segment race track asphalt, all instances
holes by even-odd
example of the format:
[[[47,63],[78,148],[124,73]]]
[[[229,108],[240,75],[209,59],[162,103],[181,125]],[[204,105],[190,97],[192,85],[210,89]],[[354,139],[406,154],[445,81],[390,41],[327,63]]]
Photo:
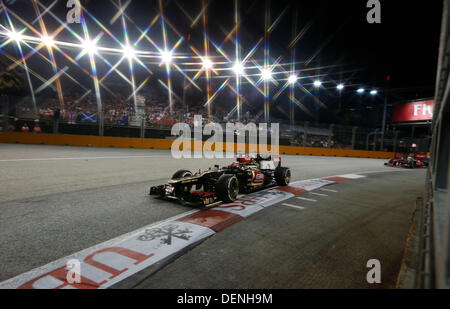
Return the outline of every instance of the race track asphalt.
[[[188,207],[154,199],[148,195],[149,186],[164,183],[178,169],[196,170],[231,163],[232,159],[173,159],[169,150],[155,150],[30,145],[0,144],[0,245],[2,252],[0,256],[0,282],[70,254],[150,224],[189,211]],[[352,254],[353,239],[336,240],[337,234],[355,230],[355,226],[372,225],[366,234],[355,234],[355,242],[367,243],[379,231],[378,227],[394,237],[385,237],[387,245],[377,253],[389,256],[388,252],[395,251],[395,257],[390,257],[388,264],[397,265],[401,255],[415,197],[424,193],[425,170],[412,170],[394,169],[383,166],[385,160],[354,158],[317,157],[307,156],[282,156],[283,164],[291,168],[293,180],[299,180],[351,173],[366,173],[367,178],[346,183],[339,190],[339,198],[328,194],[329,202],[317,202],[318,210],[310,213],[310,217],[303,217],[306,212],[297,212],[287,207],[272,207],[216,235],[152,276],[160,280],[145,280],[139,287],[182,287],[172,283],[184,276],[190,276],[189,268],[195,260],[195,267],[211,266],[200,270],[204,272],[215,271],[219,264],[213,263],[216,250],[226,250],[220,256],[233,264],[233,260],[243,260],[239,250],[245,247],[245,241],[257,242],[261,246],[245,252],[249,259],[242,265],[247,265],[247,271],[243,272],[236,268],[231,278],[219,281],[211,286],[204,286],[202,279],[191,276],[188,287],[322,287],[337,287],[324,275],[319,276],[310,285],[301,280],[282,280],[276,275],[284,272],[265,273],[263,281],[259,267],[250,267],[252,254],[256,258],[261,256],[260,252],[274,241],[271,237],[263,237],[264,233],[277,235],[277,228],[291,229],[293,237],[281,238],[280,242],[296,242],[299,235],[313,231],[310,236],[318,237],[322,242],[315,242],[310,238],[308,253],[303,256],[302,267],[307,267],[317,253],[323,252],[335,239],[335,246],[344,247],[335,256],[339,263],[349,263],[356,260]],[[281,245],[272,250],[279,257],[292,255],[301,258],[300,242],[292,247]],[[361,268],[352,282],[341,287],[359,287]],[[391,266],[389,283],[395,276],[396,268]],[[322,272],[331,273],[332,265],[327,265]],[[377,218],[378,223],[366,222],[368,218]],[[274,217],[286,224],[274,224]],[[330,210],[334,205],[343,211]]]

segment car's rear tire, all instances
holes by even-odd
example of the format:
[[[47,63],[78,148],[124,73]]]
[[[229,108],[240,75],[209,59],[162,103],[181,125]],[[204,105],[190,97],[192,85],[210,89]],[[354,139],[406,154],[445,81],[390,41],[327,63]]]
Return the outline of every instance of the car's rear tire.
[[[275,171],[275,179],[278,185],[281,186],[285,186],[289,185],[291,174],[290,169],[286,167],[277,167]]]
[[[220,176],[216,184],[216,191],[219,198],[222,202],[229,203],[235,201],[239,192],[239,183],[237,178],[233,175],[227,174],[223,174],[225,175]]]

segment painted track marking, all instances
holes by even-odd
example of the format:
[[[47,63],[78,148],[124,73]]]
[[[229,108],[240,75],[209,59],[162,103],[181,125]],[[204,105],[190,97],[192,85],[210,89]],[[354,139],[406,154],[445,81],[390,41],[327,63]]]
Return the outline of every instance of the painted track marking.
[[[326,194],[312,192],[308,192],[311,194],[319,196],[329,196]]]
[[[300,197],[296,197],[297,199],[313,202],[317,202],[317,200],[306,198]]]
[[[306,209],[304,207],[296,205],[285,203],[281,204],[284,206],[285,206],[298,209],[302,210]]]
[[[151,155],[153,156],[114,156],[92,157],[72,157],[50,158],[38,158],[16,159],[6,159],[0,160],[0,162],[14,162],[33,161],[46,161],[67,160],[89,160],[110,159],[120,159],[141,158],[154,158],[163,157],[162,155],[160,156],[156,155],[158,156]]]
[[[336,193],[339,192],[337,190],[327,189],[323,188],[319,190],[324,191]]]

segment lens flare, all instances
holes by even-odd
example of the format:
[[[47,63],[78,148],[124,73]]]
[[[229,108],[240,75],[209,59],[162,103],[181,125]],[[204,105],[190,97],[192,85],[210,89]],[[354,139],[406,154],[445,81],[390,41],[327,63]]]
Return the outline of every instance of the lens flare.
[[[244,68],[242,64],[243,63],[235,63],[233,67],[233,71],[234,71],[236,75],[243,75],[244,73]]]
[[[332,78],[337,72],[330,70],[335,66],[309,67],[309,63],[321,52],[322,46],[308,60],[304,69],[300,70],[296,68],[295,45],[305,34],[311,26],[311,21],[298,33],[294,19],[292,38],[289,48],[291,52],[291,62],[281,63],[282,56],[275,57],[275,50],[271,50],[269,37],[288,11],[288,8],[283,9],[280,15],[271,19],[270,1],[266,1],[265,19],[265,32],[250,45],[242,44],[239,34],[242,30],[240,0],[234,0],[234,23],[231,29],[220,27],[225,36],[212,38],[208,26],[208,12],[209,0],[201,0],[202,8],[192,16],[183,7],[180,0],[174,2],[189,20],[193,34],[202,31],[203,43],[203,50],[198,50],[192,45],[191,34],[184,31],[178,31],[163,11],[168,5],[167,1],[158,0],[159,7],[143,29],[126,12],[132,0],[117,1],[109,0],[117,10],[110,21],[110,25],[103,24],[83,6],[81,21],[81,33],[74,27],[70,27],[52,11],[55,1],[48,7],[39,0],[32,1],[37,17],[31,22],[26,22],[21,15],[0,4],[0,52],[13,62],[7,69],[11,70],[18,66],[22,67],[25,71],[31,96],[36,109],[35,93],[39,93],[49,87],[58,93],[60,104],[64,108],[64,98],[63,89],[59,80],[63,75],[74,82],[86,92],[81,96],[81,100],[90,93],[95,95],[99,112],[102,107],[101,90],[105,91],[116,99],[120,99],[116,92],[108,88],[109,77],[115,73],[131,86],[132,93],[127,100],[134,100],[136,105],[136,96],[148,82],[154,73],[150,68],[166,71],[167,80],[159,82],[167,89],[170,112],[173,104],[184,100],[173,91],[180,88],[182,83],[184,91],[194,87],[205,96],[209,117],[213,111],[212,104],[224,89],[230,89],[236,96],[236,105],[228,115],[237,114],[237,120],[242,118],[242,106],[253,106],[245,97],[251,85],[264,99],[264,114],[267,121],[272,104],[288,88],[291,107],[291,119],[293,119],[293,108],[297,106],[310,116],[309,110],[303,105],[301,98],[295,98],[296,91],[312,97],[315,103],[321,107],[327,106],[319,99],[318,94],[326,91],[321,84],[334,85],[339,93],[345,88],[341,81],[348,83],[345,87],[351,87],[351,82],[342,75],[337,79]],[[48,77],[44,77],[28,67],[27,60],[32,57],[39,57],[52,66],[53,74]],[[93,82],[94,88],[84,80],[77,80],[74,75],[68,75],[73,65]],[[118,38],[108,26],[115,26],[116,21],[121,21],[123,32],[123,39]],[[316,92],[307,88],[299,82],[300,76],[311,81]],[[355,90],[358,94],[369,93],[374,97],[378,92],[375,88]],[[44,20],[44,16],[54,19],[51,28],[55,31],[48,31]],[[161,35],[153,34],[157,20],[161,25]],[[2,48],[8,44],[15,45],[9,49],[15,52],[9,56],[8,49]],[[85,67],[86,61],[78,61],[84,57],[88,58],[91,68]],[[308,72],[320,72],[320,75],[307,76]],[[109,41],[108,45],[101,44],[100,40],[104,35],[102,42]],[[124,62],[128,62],[128,70],[124,70]],[[203,76],[200,84],[195,81]],[[4,15],[9,25],[4,24]],[[234,54],[227,52],[232,50],[234,44]],[[186,48],[178,48],[187,43]],[[172,103],[172,96],[177,100]],[[204,81],[205,89],[201,89]],[[43,48],[47,53],[40,52]],[[258,120],[261,115],[255,115]],[[136,31],[138,36],[133,38]]]
[[[132,59],[136,57],[136,52],[134,48],[129,45],[125,45],[122,51],[122,52],[125,57],[129,59]]]
[[[95,42],[90,40],[86,40],[82,42],[82,44],[83,52],[88,54],[91,55],[96,53],[97,51],[97,47]]]
[[[160,55],[161,61],[163,63],[168,64],[172,63],[172,57],[173,59],[172,53],[173,52],[169,51],[165,50],[167,51],[162,51]]]
[[[296,75],[291,75],[290,77],[289,75],[288,82],[290,84],[295,84],[297,82],[298,78]]]
[[[23,41],[23,35],[20,33],[15,31],[11,31],[7,33],[8,38],[14,41],[19,42]]]
[[[55,47],[55,42],[52,37],[48,36],[42,36],[41,38],[41,42],[43,43],[48,47]]]
[[[209,70],[213,68],[213,63],[209,58],[205,58],[204,60],[203,58],[203,67],[205,70]]]
[[[270,69],[264,68],[266,69],[261,70],[261,75],[262,79],[267,81],[268,80],[272,79],[272,73]]]

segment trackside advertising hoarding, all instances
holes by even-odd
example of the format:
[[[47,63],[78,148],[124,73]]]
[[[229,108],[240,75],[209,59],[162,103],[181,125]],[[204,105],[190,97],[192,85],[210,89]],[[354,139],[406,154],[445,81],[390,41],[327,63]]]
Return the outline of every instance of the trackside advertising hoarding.
[[[431,121],[433,116],[434,100],[426,100],[424,101],[418,101],[395,105],[393,111],[393,115],[392,122],[406,122],[427,121]]]

